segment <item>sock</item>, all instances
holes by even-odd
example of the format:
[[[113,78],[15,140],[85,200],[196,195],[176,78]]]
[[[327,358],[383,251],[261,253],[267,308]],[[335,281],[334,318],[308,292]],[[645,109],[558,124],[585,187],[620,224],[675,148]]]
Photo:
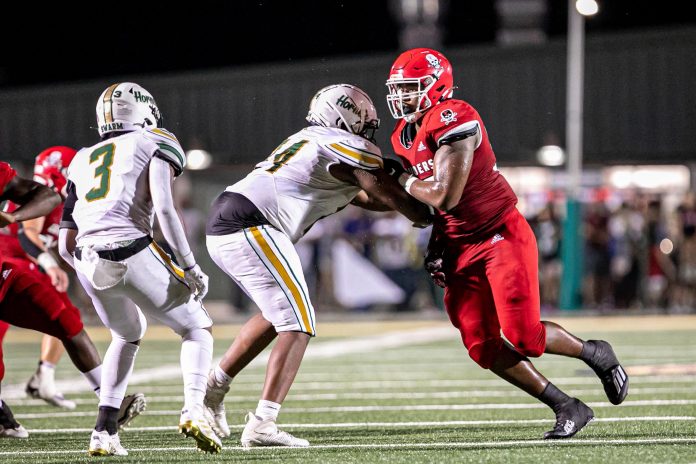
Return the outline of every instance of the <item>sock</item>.
[[[592,364],[592,359],[596,351],[596,345],[590,341],[583,341],[583,347],[579,358],[588,364]]]
[[[101,381],[100,401],[99,406],[107,406],[119,409],[125,394],[129,378],[132,372],[137,352],[139,347],[132,343],[126,342],[121,339],[113,339],[104,357]]]
[[[55,367],[56,365],[47,361],[40,360],[38,364],[38,371],[41,371],[45,369],[55,369]]]
[[[568,395],[563,392],[550,382],[549,382],[541,394],[538,399],[547,405],[556,412],[558,407],[562,404],[571,399]]]
[[[110,436],[116,434],[118,430],[117,420],[118,416],[119,408],[110,407],[106,406],[100,406],[99,409],[97,421],[95,428],[96,431],[99,432],[106,430]]]
[[[212,375],[212,380],[214,381],[214,385],[218,387],[226,387],[231,383],[232,379],[218,364],[213,370]]]
[[[255,415],[263,420],[272,419],[270,420],[276,421],[281,407],[281,404],[270,401],[264,400],[259,400],[255,413]]]
[[[202,410],[209,372],[212,361],[213,338],[210,332],[204,329],[192,329],[183,336],[180,360],[184,383],[184,410],[193,411]]]
[[[101,365],[98,366],[88,371],[82,373],[84,377],[92,388],[98,398],[100,395],[101,373]]]

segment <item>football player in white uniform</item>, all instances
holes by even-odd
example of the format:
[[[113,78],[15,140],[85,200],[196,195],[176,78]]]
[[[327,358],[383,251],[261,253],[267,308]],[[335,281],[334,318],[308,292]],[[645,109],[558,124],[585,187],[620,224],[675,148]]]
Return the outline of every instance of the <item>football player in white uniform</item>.
[[[220,441],[204,419],[203,400],[212,357],[213,339],[211,333],[212,321],[200,302],[207,291],[208,278],[196,263],[172,199],[172,180],[183,171],[185,163],[184,152],[173,134],[160,127],[160,112],[153,97],[139,85],[127,82],[109,86],[99,98],[96,109],[100,142],[78,152],[70,165],[68,191],[59,238],[60,254],[76,269],[78,278],[89,295],[102,322],[111,330],[112,340],[104,358],[98,419],[91,437],[89,451],[91,455],[128,454],[120,444],[115,423],[115,415],[126,389],[140,341],[146,330],[146,315],[166,324],[182,337],[181,360],[185,400],[179,424],[180,432],[195,439],[198,449],[209,452],[220,452]],[[169,257],[151,238],[155,212],[166,239],[172,248],[182,269],[174,265]]]
[[[270,354],[262,395],[255,412],[247,414],[247,422],[241,438],[242,446],[308,446],[309,442],[279,430],[276,425],[279,410],[297,373],[309,339],[315,335],[315,317],[298,255],[293,244],[302,237],[315,222],[340,210],[350,203],[376,210],[396,209],[418,224],[426,224],[430,219],[430,212],[426,206],[412,199],[382,168],[383,162],[380,150],[371,140],[379,122],[374,106],[367,94],[353,85],[339,84],[321,89],[312,99],[307,119],[311,125],[287,138],[244,179],[228,187],[213,203],[206,229],[208,250],[215,263],[230,276],[260,308],[261,312],[246,323],[222,359],[209,376],[205,404],[211,425],[222,438],[230,435],[222,401],[232,379],[277,336],[278,340]]]

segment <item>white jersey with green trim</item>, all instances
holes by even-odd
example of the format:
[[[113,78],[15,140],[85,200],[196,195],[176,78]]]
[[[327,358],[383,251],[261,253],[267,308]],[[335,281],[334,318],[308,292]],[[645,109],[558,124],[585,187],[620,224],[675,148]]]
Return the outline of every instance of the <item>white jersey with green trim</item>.
[[[377,146],[364,138],[341,129],[312,126],[304,129],[287,138],[267,159],[258,164],[252,172],[236,184],[227,187],[226,191],[240,193],[251,201],[273,226],[287,234],[294,244],[317,220],[341,210],[359,193],[360,188],[335,178],[327,171],[330,165],[341,162],[367,170],[379,169],[383,164],[380,150]]]
[[[68,178],[74,185],[77,198],[72,217],[78,228],[77,242],[79,246],[94,245],[107,245],[117,241],[135,239],[147,234],[152,235],[154,215],[148,180],[148,165],[155,154],[169,162],[177,175],[183,171],[185,164],[184,152],[175,136],[163,128],[137,130],[104,140],[97,144],[80,150],[71,162]]]

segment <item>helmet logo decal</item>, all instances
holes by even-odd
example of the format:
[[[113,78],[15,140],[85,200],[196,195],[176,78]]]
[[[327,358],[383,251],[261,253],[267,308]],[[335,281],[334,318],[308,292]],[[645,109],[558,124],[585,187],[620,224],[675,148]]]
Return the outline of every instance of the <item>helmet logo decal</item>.
[[[336,101],[336,105],[348,110],[352,111],[356,115],[360,116],[360,111],[352,98],[344,94]]]
[[[440,68],[441,66],[440,61],[437,57],[432,54],[428,53],[425,58],[432,67],[436,68]]]
[[[136,102],[140,102],[149,103],[155,104],[155,101],[153,97],[144,94],[139,91],[135,90],[133,94]]]
[[[45,161],[45,165],[52,166],[60,168],[62,165],[62,155],[60,151],[53,151]]]
[[[450,109],[446,109],[441,112],[441,122],[445,123],[445,125],[448,125],[453,122],[457,121],[456,115],[458,114]]]

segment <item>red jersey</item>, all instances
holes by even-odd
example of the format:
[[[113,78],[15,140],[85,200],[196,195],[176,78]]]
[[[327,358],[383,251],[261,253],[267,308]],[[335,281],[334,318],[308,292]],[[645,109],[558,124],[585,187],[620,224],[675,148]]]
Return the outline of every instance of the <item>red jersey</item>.
[[[6,258],[26,258],[26,254],[22,248],[17,238],[16,233],[12,235],[11,225],[0,229],[0,260],[4,260]],[[16,172],[7,162],[0,162],[0,199],[2,199],[6,186],[16,175]]]
[[[60,222],[62,217],[63,209],[63,205],[61,202],[57,207],[44,217],[44,223],[41,231],[40,232],[40,237],[47,248],[57,247]],[[17,222],[8,226],[10,234],[16,237],[18,236],[20,226]],[[9,201],[4,209],[7,212],[12,212],[18,208],[19,206]]]
[[[4,162],[0,162],[0,199],[4,193],[6,187],[9,182],[16,176],[16,172],[8,163]]]
[[[408,170],[419,179],[427,181],[432,180],[435,151],[441,146],[449,142],[473,136],[479,131],[481,134],[480,145],[475,149],[472,167],[460,200],[455,207],[446,212],[438,210],[434,223],[435,229],[449,238],[468,238],[489,232],[502,224],[505,216],[517,204],[517,197],[505,179],[497,169],[495,156],[491,146],[481,117],[473,107],[462,100],[449,99],[428,110],[420,121],[420,127],[416,133],[415,124],[400,119],[391,137],[393,149]]]

